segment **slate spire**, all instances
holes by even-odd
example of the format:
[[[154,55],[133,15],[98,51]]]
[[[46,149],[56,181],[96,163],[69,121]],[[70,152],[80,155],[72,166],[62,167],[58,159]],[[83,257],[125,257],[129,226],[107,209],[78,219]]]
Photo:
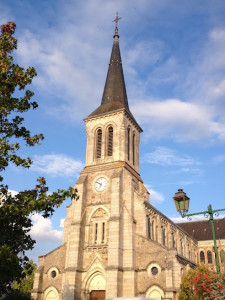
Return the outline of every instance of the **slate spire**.
[[[119,101],[123,104],[124,108],[128,108],[128,103],[125,83],[124,78],[121,58],[119,44],[119,40],[118,29],[116,26],[115,32],[111,56],[109,64],[108,72],[105,84],[102,100],[101,104],[106,104],[106,103]]]
[[[123,71],[121,58],[119,44],[119,38],[118,29],[116,25],[115,32],[113,39],[113,44],[111,56],[109,64],[107,76],[103,93],[101,104],[89,117],[100,115],[120,109],[125,109],[129,112],[129,108]]]

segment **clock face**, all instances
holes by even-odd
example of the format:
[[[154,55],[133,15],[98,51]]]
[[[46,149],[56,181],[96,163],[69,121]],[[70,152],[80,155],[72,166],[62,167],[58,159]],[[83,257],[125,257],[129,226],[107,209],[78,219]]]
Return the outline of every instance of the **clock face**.
[[[103,177],[101,177],[97,179],[95,183],[95,189],[100,192],[104,190],[105,190],[105,189],[107,186],[107,180]]]

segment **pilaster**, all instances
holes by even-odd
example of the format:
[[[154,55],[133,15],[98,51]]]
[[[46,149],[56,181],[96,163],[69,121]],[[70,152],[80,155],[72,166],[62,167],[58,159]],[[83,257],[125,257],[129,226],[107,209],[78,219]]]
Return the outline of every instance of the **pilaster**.
[[[81,176],[76,184],[79,196],[78,201],[74,200],[70,208],[72,211],[71,223],[69,227],[67,242],[67,246],[65,266],[65,272],[63,276],[62,289],[62,299],[69,300],[73,300],[76,292],[76,296],[75,299],[81,299],[77,295],[81,295],[81,277],[80,270],[82,266],[83,251],[81,251],[82,247],[83,239],[81,238],[81,234],[85,235],[84,234],[84,226],[81,227],[82,221],[83,212],[85,208],[86,194],[86,176]]]

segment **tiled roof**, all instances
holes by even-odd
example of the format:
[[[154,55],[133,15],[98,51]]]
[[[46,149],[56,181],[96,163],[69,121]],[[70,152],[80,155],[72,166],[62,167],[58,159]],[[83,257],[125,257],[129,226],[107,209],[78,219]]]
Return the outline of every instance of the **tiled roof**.
[[[209,220],[202,220],[204,221],[199,221],[191,222],[191,221],[183,223],[177,223],[178,226],[188,233],[198,241],[211,240],[213,239],[212,235],[212,231],[211,224]],[[214,221],[214,225],[215,229],[216,239],[225,239],[225,219],[217,219],[215,220]]]

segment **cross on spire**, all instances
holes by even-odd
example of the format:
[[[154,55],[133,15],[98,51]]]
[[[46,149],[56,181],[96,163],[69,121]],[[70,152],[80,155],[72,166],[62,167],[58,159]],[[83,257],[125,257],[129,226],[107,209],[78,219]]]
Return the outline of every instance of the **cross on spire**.
[[[115,22],[116,23],[116,27],[117,29],[117,24],[120,19],[122,19],[122,17],[118,17],[118,12],[117,10],[116,17],[112,22]]]

